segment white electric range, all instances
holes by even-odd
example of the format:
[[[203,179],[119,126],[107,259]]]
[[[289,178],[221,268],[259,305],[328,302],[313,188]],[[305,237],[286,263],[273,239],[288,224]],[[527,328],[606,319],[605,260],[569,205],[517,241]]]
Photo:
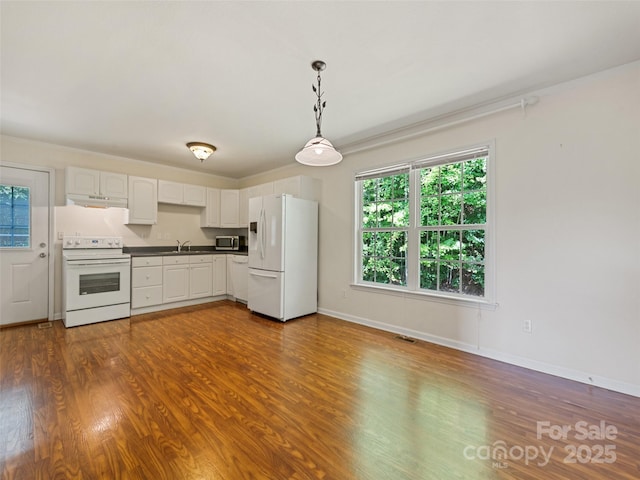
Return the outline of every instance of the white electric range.
[[[66,327],[85,325],[130,316],[130,270],[131,260],[130,255],[122,252],[122,237],[112,237],[64,236],[63,241],[63,318]]]

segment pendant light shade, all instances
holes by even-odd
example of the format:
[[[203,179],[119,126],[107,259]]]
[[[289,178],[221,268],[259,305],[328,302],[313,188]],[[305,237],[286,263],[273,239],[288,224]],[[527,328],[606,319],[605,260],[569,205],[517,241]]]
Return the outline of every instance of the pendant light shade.
[[[342,155],[333,146],[330,141],[324,138],[321,133],[322,115],[327,102],[322,100],[321,81],[320,72],[326,68],[325,62],[317,60],[311,63],[313,70],[317,72],[317,86],[312,84],[312,88],[317,97],[317,103],[313,106],[316,120],[316,136],[307,142],[305,145],[295,156],[296,161],[302,164],[310,166],[328,166],[337,164],[343,159]]]
[[[301,151],[296,154],[295,157],[296,161],[302,164],[312,166],[329,166],[339,163],[343,158],[340,152],[338,152],[328,140],[322,137],[315,137],[307,142]]]

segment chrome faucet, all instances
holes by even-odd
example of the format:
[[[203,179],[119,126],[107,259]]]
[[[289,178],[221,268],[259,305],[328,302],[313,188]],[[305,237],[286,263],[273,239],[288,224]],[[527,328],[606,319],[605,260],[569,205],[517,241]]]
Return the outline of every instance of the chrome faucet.
[[[177,241],[177,251],[180,252],[186,247],[188,247],[188,251],[190,251],[191,241],[188,240],[182,243],[178,240]]]

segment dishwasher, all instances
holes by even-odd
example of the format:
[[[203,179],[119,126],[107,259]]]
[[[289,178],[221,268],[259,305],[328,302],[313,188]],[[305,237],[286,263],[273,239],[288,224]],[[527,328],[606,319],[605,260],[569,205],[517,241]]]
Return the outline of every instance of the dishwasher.
[[[244,255],[227,255],[227,270],[231,276],[227,281],[231,284],[227,291],[235,297],[236,301],[241,301],[246,303],[248,298],[248,256]]]

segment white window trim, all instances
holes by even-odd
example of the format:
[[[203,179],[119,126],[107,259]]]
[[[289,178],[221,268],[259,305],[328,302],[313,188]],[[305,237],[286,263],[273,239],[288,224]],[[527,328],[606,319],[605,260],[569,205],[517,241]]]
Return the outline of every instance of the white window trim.
[[[495,139],[464,147],[424,156],[410,161],[403,161],[357,172],[354,172],[353,231],[353,280],[351,287],[360,290],[439,302],[450,304],[492,309],[497,307],[496,299],[495,198]],[[397,169],[405,169],[410,165],[410,188],[409,207],[412,214],[409,230],[407,264],[418,265],[419,249],[411,246],[415,241],[417,210],[417,176],[418,168],[446,163],[446,158],[458,152],[488,147],[487,168],[487,204],[485,230],[485,297],[466,296],[454,293],[419,290],[419,272],[417,268],[412,268],[408,277],[406,287],[361,282],[362,274],[362,246],[359,240],[359,232],[362,221],[362,184],[359,177],[370,177],[379,173],[383,175]]]

